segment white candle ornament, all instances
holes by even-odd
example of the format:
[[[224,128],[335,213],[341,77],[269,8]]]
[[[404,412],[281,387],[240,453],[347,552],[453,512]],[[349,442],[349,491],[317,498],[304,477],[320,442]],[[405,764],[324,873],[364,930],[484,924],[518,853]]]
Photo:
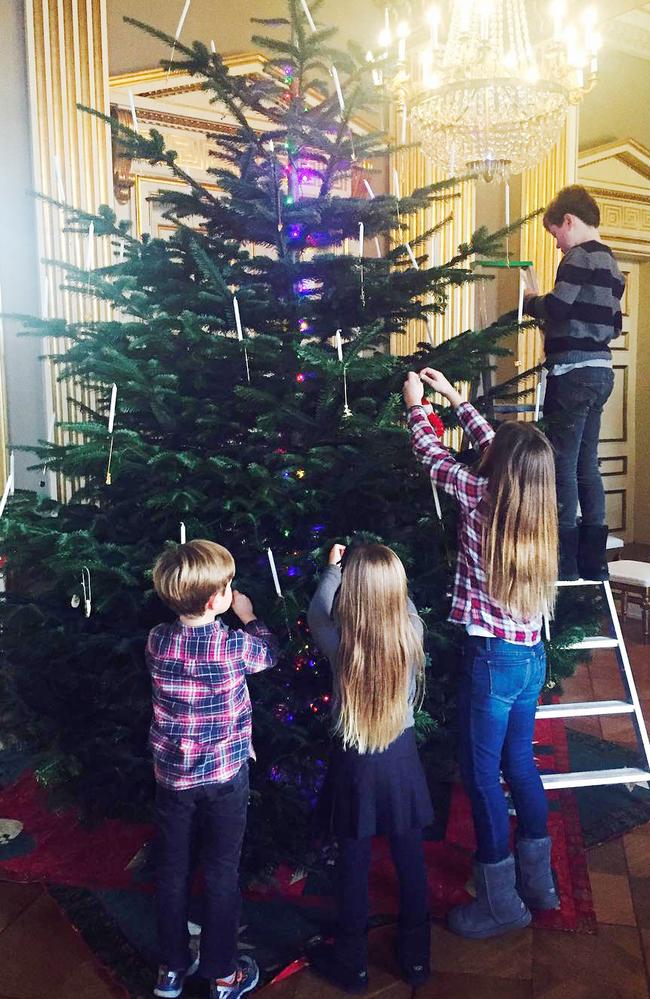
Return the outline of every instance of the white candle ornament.
[[[214,41],[214,39],[211,39],[210,45],[212,54],[216,54],[216,45]]]
[[[116,383],[113,383],[111,393],[108,423],[108,433],[109,435],[113,433],[115,414],[116,409],[117,389]]]
[[[66,202],[66,197],[58,155],[54,154],[53,161],[58,200],[61,202]]]
[[[359,257],[362,258],[363,256],[364,244],[365,232],[364,227],[364,223],[360,221],[359,226],[359,238],[358,236],[359,244]]]
[[[381,257],[382,255],[380,243],[378,237],[374,237],[375,248],[377,257]]]
[[[237,297],[236,295],[233,295],[233,306],[235,318],[237,334],[239,341],[243,341],[243,331]]]
[[[87,271],[91,270],[93,267],[94,233],[94,222],[91,221],[89,225],[86,237],[84,266]]]
[[[317,29],[310,10],[308,5],[307,0],[301,0],[301,2],[307,21],[312,32],[316,32]]]
[[[410,245],[408,242],[404,244],[410,259],[415,269],[419,270],[419,266],[418,262]]]
[[[0,517],[2,517],[8,498],[13,487],[12,477],[9,475],[7,478],[2,496],[0,500]]]
[[[518,324],[521,324],[523,320],[524,296],[525,286],[526,288],[524,273],[522,269],[519,269],[519,285],[518,308]]]
[[[438,493],[436,485],[432,481],[432,490],[434,502],[435,509],[439,520],[442,521],[442,514],[440,502]]]
[[[89,568],[86,566],[82,566],[82,586],[84,598],[84,613],[86,618],[89,618],[91,614],[92,606],[91,581]]]
[[[344,112],[345,108],[344,99],[339,76],[336,66],[332,64],[331,72],[341,112]]]
[[[341,331],[337,329],[335,336],[335,344],[339,361],[343,362],[342,344]]]
[[[191,4],[191,0],[186,0],[182,12],[180,16],[175,35],[175,40],[178,41],[180,37],[184,24],[185,20]]]
[[[136,110],[133,92],[129,89],[129,101],[133,128],[135,132],[139,133],[139,125]]]
[[[283,596],[279,581],[274,558],[271,548],[267,548],[267,554],[276,593],[278,597],[282,598]]]
[[[401,200],[400,185],[399,176],[396,168],[393,168],[394,194],[398,201]]]
[[[185,523],[181,521],[180,524],[180,543],[185,544],[187,539],[186,538],[186,527]]]
[[[11,450],[9,460],[9,477],[11,484],[10,491],[10,495],[14,495],[15,487],[15,463],[14,452]]]
[[[363,182],[366,189],[370,198],[370,199],[374,199],[375,195],[373,190],[368,180],[364,178]]]

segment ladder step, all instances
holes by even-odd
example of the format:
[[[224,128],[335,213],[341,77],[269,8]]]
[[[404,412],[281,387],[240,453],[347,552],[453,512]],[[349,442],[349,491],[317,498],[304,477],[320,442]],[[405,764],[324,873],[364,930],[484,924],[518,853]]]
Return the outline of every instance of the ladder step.
[[[570,644],[565,648],[574,650],[585,649],[597,650],[619,648],[619,643],[618,639],[604,636],[595,636],[586,638],[582,641]]]
[[[550,790],[601,785],[628,784],[645,783],[650,782],[650,770],[645,770],[633,767],[625,767],[616,769],[550,774],[542,774],[541,778],[545,790]]]
[[[552,704],[539,706],[536,713],[537,718],[566,718],[587,716],[604,715],[634,714],[635,709],[633,704],[620,700]]]

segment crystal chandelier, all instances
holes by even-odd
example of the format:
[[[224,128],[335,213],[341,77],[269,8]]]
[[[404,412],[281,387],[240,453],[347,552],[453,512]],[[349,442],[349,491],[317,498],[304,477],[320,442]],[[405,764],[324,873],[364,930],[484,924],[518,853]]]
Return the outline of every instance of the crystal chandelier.
[[[412,29],[407,21],[398,21],[385,9],[385,25],[379,39],[380,57],[368,52],[376,85],[388,84],[395,94],[406,125],[407,118],[424,152],[452,175],[464,172],[477,174],[486,180],[505,179],[538,162],[557,139],[570,106],[578,104],[595,83],[600,39],[596,32],[596,15],[593,7],[584,10],[577,24],[565,24],[563,0],[552,2],[547,23],[549,37],[535,45],[531,43],[524,0],[451,0],[446,41],[441,40],[443,21],[439,8],[428,9],[422,22]]]

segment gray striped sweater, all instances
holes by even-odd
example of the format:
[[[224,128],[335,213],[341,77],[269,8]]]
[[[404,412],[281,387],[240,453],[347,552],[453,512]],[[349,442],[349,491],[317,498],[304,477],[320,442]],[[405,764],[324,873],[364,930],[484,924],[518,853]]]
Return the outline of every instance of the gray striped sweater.
[[[606,362],[612,359],[608,343],[620,334],[622,326],[620,301],[626,284],[610,248],[594,239],[575,246],[566,252],[558,268],[555,286],[549,294],[530,297],[526,304],[526,312],[540,321],[543,328],[547,368],[558,364],[578,364],[595,360]]]

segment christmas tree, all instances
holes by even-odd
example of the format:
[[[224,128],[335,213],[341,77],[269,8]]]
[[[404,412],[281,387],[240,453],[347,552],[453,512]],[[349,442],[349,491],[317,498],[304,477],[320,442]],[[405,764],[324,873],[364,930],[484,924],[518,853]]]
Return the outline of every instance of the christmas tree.
[[[215,194],[185,173],[155,130],[145,135],[109,120],[115,138],[130,155],[167,166],[187,187],[158,197],[176,230],[169,240],[134,237],[105,205],[94,215],[64,207],[66,226],[113,243],[114,264],[91,271],[66,265],[68,288],[111,305],[112,319],[79,321],[25,319],[27,333],[67,343],[56,357],[62,375],[93,387],[96,404],[78,406],[78,421],[61,427],[75,436],[68,445],[38,444],[37,461],[73,484],[67,504],[17,491],[2,519],[6,573],[3,689],[9,727],[42,754],[40,777],[94,816],[142,817],[148,812],[153,786],[147,743],[151,693],[142,650],[150,627],[169,616],[152,591],[151,566],[164,546],[186,538],[208,537],[228,546],[237,561],[236,586],[251,595],[257,612],[283,636],[283,658],[276,670],[251,679],[256,753],[246,863],[259,876],[282,859],[304,863],[309,847],[309,819],[328,753],[329,667],[310,642],[304,616],[324,554],[333,542],[371,536],[392,546],[406,563],[415,601],[427,626],[430,693],[417,721],[426,756],[437,760],[450,741],[451,683],[458,637],[445,622],[453,560],[454,513],[443,500],[444,522],[437,519],[429,483],[411,457],[399,393],[406,369],[431,364],[459,382],[474,379],[513,323],[467,332],[434,348],[426,339],[427,318],[444,312],[450,287],[477,280],[472,261],[498,252],[500,238],[481,229],[451,260],[433,265],[423,252],[432,230],[407,243],[408,222],[454,189],[452,181],[396,196],[377,195],[359,164],[380,163],[389,151],[384,133],[353,130],[355,117],[378,106],[371,68],[359,52],[334,50],[331,31],[316,26],[299,0],[288,0],[288,17],[260,22],[273,36],[253,39],[269,56],[261,77],[233,76],[220,56],[201,44],[175,43],[175,67],[198,77],[210,95],[225,106],[236,126],[213,136]],[[423,341],[414,356],[398,358],[388,352],[391,336],[403,336],[411,323],[421,323]],[[139,24],[170,47],[175,39]],[[454,417],[442,408],[438,414],[449,427]]]

